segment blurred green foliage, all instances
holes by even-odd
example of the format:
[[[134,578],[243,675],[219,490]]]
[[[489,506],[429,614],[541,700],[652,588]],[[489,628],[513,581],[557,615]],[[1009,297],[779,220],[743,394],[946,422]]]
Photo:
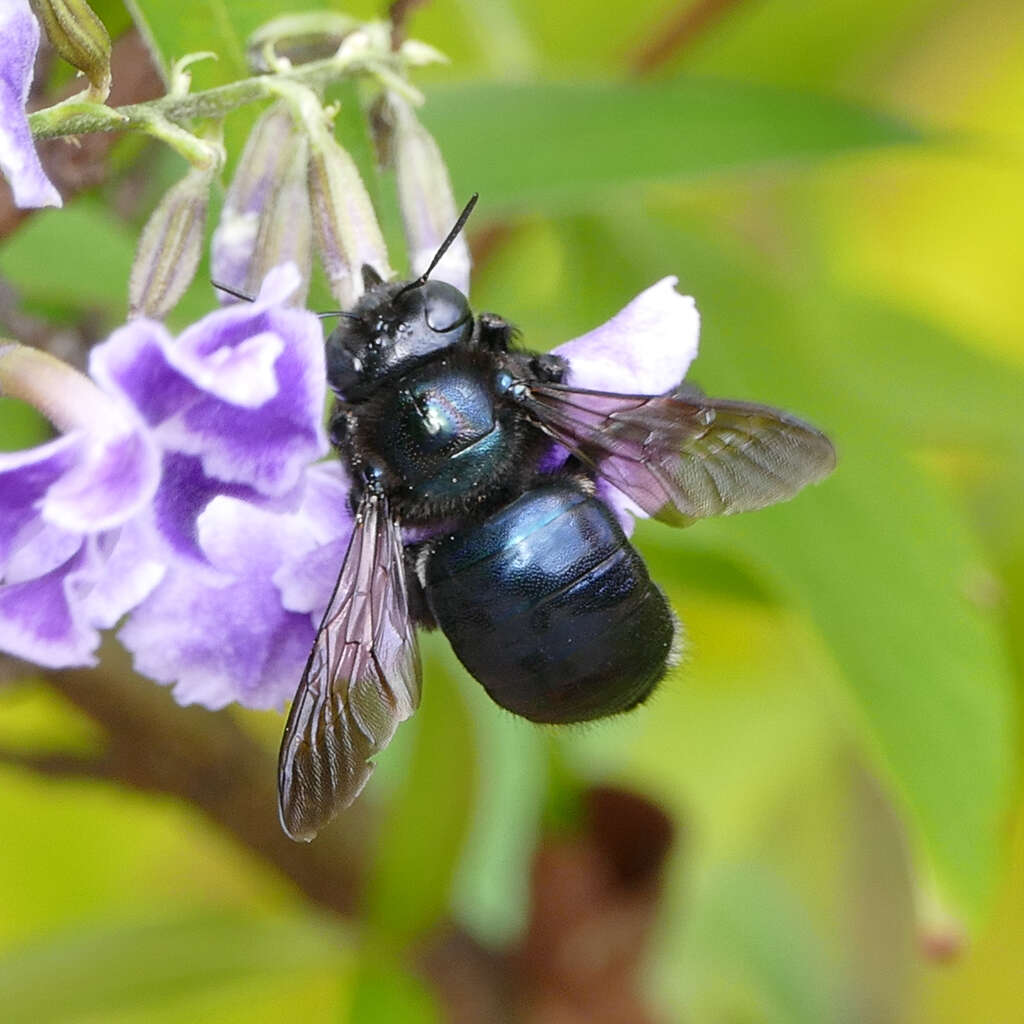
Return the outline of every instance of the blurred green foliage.
[[[667,1019],[697,1022],[957,1022],[1020,1019],[1019,968],[1024,949],[1024,855],[1018,698],[1024,664],[1024,319],[1019,312],[1024,224],[1024,8],[1010,0],[737,1],[642,75],[640,58],[691,6],[658,0],[557,5],[540,0],[433,0],[413,15],[411,32],[451,54],[453,67],[425,71],[425,119],[439,139],[460,194],[479,189],[477,239],[499,224],[502,236],[474,280],[474,303],[517,321],[531,347],[548,347],[597,325],[653,280],[675,273],[703,312],[701,355],[692,374],[708,392],[782,404],[826,427],[841,453],[835,477],[783,507],[678,533],[642,523],[637,542],[688,628],[687,656],[650,705],[623,719],[554,734],[496,710],[436,636],[425,640],[425,706],[387,752],[366,797],[383,816],[359,928],[326,921],[255,857],[239,851],[190,809],[87,781],[57,782],[5,767],[0,774],[0,1018],[6,1021],[431,1021],[441,1013],[403,952],[451,914],[488,942],[514,937],[525,920],[529,858],[546,811],[583,780],[613,780],[655,797],[686,835],[671,863],[647,983]],[[111,329],[122,317],[135,238],[149,207],[117,213],[102,190],[27,219],[0,249],[0,272],[37,316],[72,322],[87,314]],[[194,66],[195,87],[206,88],[242,74],[244,36],[271,15],[315,6],[308,0],[140,0],[130,5],[165,60],[205,49],[221,58]],[[0,690],[0,741],[27,750],[77,750],[93,741],[80,720],[34,684]],[[40,425],[11,404],[0,404],[4,448],[32,442]],[[181,171],[179,158],[145,149],[154,196]],[[203,270],[173,318],[179,327],[211,307]],[[970,940],[952,964],[927,957],[963,931]],[[129,23],[113,0],[95,6],[114,31]],[[232,159],[244,140],[245,114],[227,134]],[[350,90],[342,133],[359,146]],[[131,139],[120,145],[126,169],[141,152]],[[277,719],[255,726],[272,748]],[[346,9],[370,17],[377,5],[359,0]]]

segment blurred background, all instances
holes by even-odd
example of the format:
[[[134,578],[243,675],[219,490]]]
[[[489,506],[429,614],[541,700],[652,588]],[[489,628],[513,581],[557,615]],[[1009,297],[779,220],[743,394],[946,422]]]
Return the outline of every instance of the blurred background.
[[[545,0],[432,0],[410,11],[408,31],[451,55],[452,65],[423,71],[424,119],[445,152],[459,197],[481,192],[470,235],[476,261],[472,303],[516,321],[530,347],[547,348],[600,324],[652,281],[674,273],[703,313],[701,353],[690,375],[709,393],[780,404],[828,430],[841,454],[835,476],[779,508],[677,531],[641,523],[635,541],[687,627],[687,655],[650,704],[623,719],[558,731],[536,728],[494,707],[435,635],[423,638],[426,686],[421,712],[399,731],[360,803],[310,848],[281,837],[272,800],[281,715],[177,709],[161,688],[130,678],[114,643],[100,670],[32,678],[5,664],[0,701],[0,1020],[12,1022],[655,1020],[715,1024],[1023,1022],[1024,858],[1018,699],[1024,666],[1024,247],[1024,7],[1016,0],[717,0],[549,3]],[[68,202],[64,211],[16,212],[0,198],[0,332],[78,360],[124,318],[127,276],[141,224],[185,165],[163,146],[134,137],[47,143],[43,157]],[[312,0],[139,0],[147,30],[165,57],[215,49],[221,59],[194,67],[196,89],[241,76],[244,37],[262,21]],[[113,103],[149,98],[163,91],[123,5],[93,2],[115,39]],[[357,89],[340,90],[339,134],[364,167],[390,238],[400,237],[390,179],[374,171]],[[44,427],[23,408],[0,400],[3,447],[35,443]],[[170,321],[179,328],[213,307],[204,267]],[[39,105],[67,88],[69,69],[43,55]],[[255,114],[231,116],[226,140],[235,161]],[[380,7],[354,0],[344,10],[368,18]],[[332,307],[321,281],[309,305]]]

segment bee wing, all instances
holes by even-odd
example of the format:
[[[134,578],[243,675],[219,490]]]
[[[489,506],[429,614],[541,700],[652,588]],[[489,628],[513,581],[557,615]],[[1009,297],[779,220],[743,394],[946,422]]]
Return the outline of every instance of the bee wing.
[[[685,385],[663,396],[623,395],[534,382],[517,382],[519,399],[535,424],[637,503],[649,516],[679,526],[696,519],[757,509],[792,497],[802,488],[825,477],[835,467],[835,450],[827,437],[811,425],[780,410],[758,404],[708,398]]]
[[[369,759],[388,744],[398,724],[412,715],[420,700],[421,674],[415,631],[409,615],[401,534],[397,523],[390,517],[385,496],[369,491],[362,498],[346,556],[290,710],[279,757],[279,815],[284,830],[293,839],[310,841],[335,813],[356,799],[373,769]]]

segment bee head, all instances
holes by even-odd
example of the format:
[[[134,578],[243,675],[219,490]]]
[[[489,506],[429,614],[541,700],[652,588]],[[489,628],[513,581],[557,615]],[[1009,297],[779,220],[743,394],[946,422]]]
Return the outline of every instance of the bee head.
[[[401,375],[443,349],[469,341],[473,330],[473,318],[466,295],[445,281],[433,280],[386,284],[369,268],[363,268],[368,289],[354,308],[328,337],[326,350],[328,382],[333,391],[348,400],[357,400],[385,380]]]
[[[429,276],[464,226],[479,197],[474,194],[421,276],[409,282],[385,283],[375,269],[367,265],[362,268],[364,293],[352,311],[343,313],[341,323],[328,337],[326,350],[328,383],[334,392],[348,401],[358,401],[385,380],[399,376],[442,350],[470,340],[473,330],[473,319],[467,297],[452,285]]]

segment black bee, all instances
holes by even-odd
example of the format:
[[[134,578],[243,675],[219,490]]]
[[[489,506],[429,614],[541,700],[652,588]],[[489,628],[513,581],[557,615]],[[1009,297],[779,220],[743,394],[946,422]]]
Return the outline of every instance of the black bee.
[[[501,706],[539,723],[579,722],[628,710],[648,698],[670,664],[676,623],[667,603],[611,511],[592,494],[598,473],[656,518],[679,526],[703,517],[753,510],[790,497],[834,468],[834,449],[824,434],[786,413],[761,405],[707,398],[687,386],[663,395],[624,395],[573,389],[563,384],[564,360],[517,349],[510,324],[492,313],[474,316],[462,292],[428,276],[463,226],[476,201],[474,196],[424,275],[410,282],[385,282],[369,267],[362,268],[366,292],[327,339],[327,376],[337,401],[331,418],[331,440],[354,481],[355,524],[347,553],[291,708],[279,755],[279,810],[287,835],[307,841],[340,809],[355,800],[373,768],[370,762],[419,703],[421,680],[415,623],[440,626],[463,665]],[[552,474],[538,468],[555,441],[570,451],[570,462]],[[402,529],[418,526],[428,539],[407,545]]]

